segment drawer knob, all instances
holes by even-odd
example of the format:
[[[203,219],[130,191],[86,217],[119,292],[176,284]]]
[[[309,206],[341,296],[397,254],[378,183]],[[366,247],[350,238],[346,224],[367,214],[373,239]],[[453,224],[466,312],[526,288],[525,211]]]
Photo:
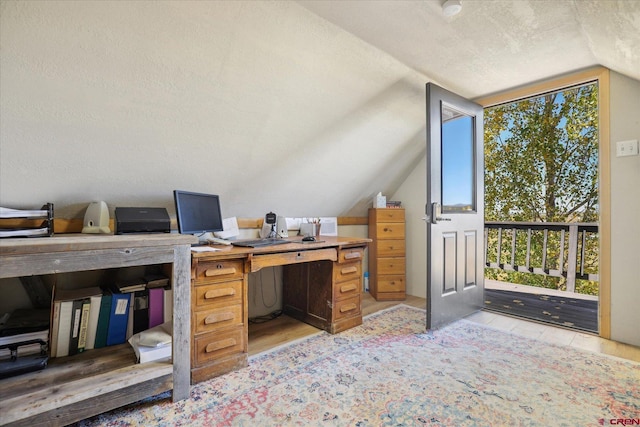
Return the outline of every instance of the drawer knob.
[[[235,346],[237,342],[234,338],[229,338],[223,340],[211,343],[206,346],[205,351],[207,353],[209,353],[217,351],[226,348]]]
[[[235,317],[234,316],[232,312],[226,312],[222,313],[212,314],[206,317],[204,321],[205,325],[208,325],[222,322],[226,321],[231,320]]]
[[[357,267],[353,266],[349,266],[351,267],[346,267],[340,270],[342,275],[357,273],[358,271]]]
[[[350,253],[346,253],[344,258],[347,259],[358,259],[361,257],[360,252],[348,252]]]
[[[351,304],[347,304],[343,306],[340,308],[340,312],[343,313],[357,309],[357,305],[352,303]]]
[[[340,291],[342,293],[352,292],[353,291],[357,289],[357,286],[354,284],[347,284],[349,285],[345,285],[341,286]]]
[[[216,268],[210,269],[205,270],[205,273],[204,273],[206,277],[219,276],[228,275],[232,275],[236,274],[236,269],[232,267],[225,268],[220,265],[219,264]]]
[[[210,290],[205,293],[204,296],[205,299],[213,299],[227,296],[231,296],[235,295],[235,289],[233,288],[222,288],[224,289],[220,289]]]

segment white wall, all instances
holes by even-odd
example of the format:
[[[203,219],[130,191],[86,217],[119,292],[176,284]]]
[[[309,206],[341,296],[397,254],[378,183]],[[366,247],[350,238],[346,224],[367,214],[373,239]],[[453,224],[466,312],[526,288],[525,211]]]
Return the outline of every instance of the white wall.
[[[192,1],[133,2],[109,1],[2,1],[0,31],[0,121],[0,206],[37,208],[44,202],[54,202],[58,217],[82,217],[89,201],[105,200],[113,212],[114,206],[165,206],[173,216],[173,188],[221,194],[223,216],[260,217],[270,210],[285,216],[365,215],[372,193],[392,191],[400,184],[424,145],[420,132],[424,124],[424,85],[427,79],[383,53],[292,2]]]
[[[611,213],[611,333],[612,339],[640,346],[640,281],[637,276],[640,263],[640,156],[616,157],[616,142],[628,140],[640,140],[640,81],[634,80],[617,73],[611,72],[610,77],[611,109],[611,202],[612,206]]]
[[[426,243],[427,225],[423,219],[425,216],[426,194],[426,134],[424,134],[425,148],[417,165],[399,189],[388,199],[401,201],[405,209],[406,227],[406,292],[410,295],[426,298],[427,294],[427,273],[426,266],[427,260],[426,253],[427,247]]]

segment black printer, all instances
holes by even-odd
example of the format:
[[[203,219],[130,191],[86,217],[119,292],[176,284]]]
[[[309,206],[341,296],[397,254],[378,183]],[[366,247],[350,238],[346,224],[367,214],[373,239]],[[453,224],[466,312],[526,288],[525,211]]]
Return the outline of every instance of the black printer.
[[[115,207],[115,222],[116,234],[137,233],[170,233],[170,218],[165,208],[137,207]]]

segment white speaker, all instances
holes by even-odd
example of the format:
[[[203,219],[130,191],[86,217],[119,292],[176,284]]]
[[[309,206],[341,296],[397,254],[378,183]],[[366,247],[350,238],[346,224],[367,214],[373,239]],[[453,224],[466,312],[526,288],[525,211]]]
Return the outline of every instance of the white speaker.
[[[277,236],[283,238],[288,237],[288,230],[286,218],[282,216],[278,216],[277,218],[276,227]]]
[[[264,222],[262,228],[260,232],[260,238],[266,238],[270,237],[271,231],[271,225]]]
[[[85,213],[82,233],[93,234],[107,234],[111,233],[109,225],[109,214],[107,204],[103,201],[90,203]]]

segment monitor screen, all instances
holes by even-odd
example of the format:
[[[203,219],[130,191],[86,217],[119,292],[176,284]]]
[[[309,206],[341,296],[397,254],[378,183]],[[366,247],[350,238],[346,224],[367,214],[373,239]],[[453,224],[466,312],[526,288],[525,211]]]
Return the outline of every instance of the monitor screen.
[[[218,195],[206,194],[189,192],[178,190],[174,190],[174,198],[177,218],[179,231],[182,234],[202,234],[206,232],[223,231],[221,210]]]

